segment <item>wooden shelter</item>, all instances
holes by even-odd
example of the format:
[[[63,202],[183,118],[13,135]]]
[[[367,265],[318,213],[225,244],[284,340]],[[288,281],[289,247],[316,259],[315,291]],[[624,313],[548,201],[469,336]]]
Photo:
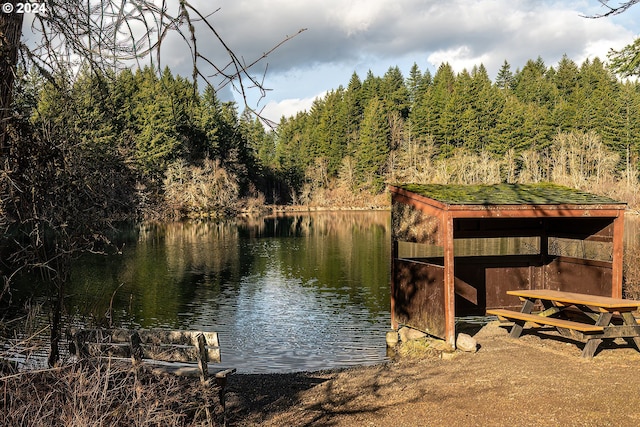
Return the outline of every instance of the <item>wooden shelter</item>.
[[[488,308],[518,308],[521,304],[517,297],[507,295],[505,291],[516,289],[551,289],[621,298],[622,294],[623,234],[625,203],[553,184],[447,185],[426,185],[409,184],[391,186],[392,216],[391,316],[393,329],[405,324],[445,339],[451,346],[455,345],[455,320],[457,316],[484,315]],[[491,241],[500,249],[494,253],[464,253],[461,242],[473,248],[477,240]],[[558,249],[562,242],[577,243],[580,252],[567,254]],[[526,250],[513,250],[513,240]],[[584,250],[590,244],[595,250]]]

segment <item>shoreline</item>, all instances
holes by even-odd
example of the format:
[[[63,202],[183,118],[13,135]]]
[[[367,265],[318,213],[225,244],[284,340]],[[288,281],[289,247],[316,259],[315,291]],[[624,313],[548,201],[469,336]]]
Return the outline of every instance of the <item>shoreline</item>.
[[[227,425],[239,427],[258,426],[309,426],[322,425],[340,427],[367,425],[398,427],[431,426],[464,427],[477,425],[508,426],[530,425],[536,419],[550,425],[586,426],[618,425],[635,426],[640,423],[640,398],[634,378],[640,377],[640,351],[622,339],[608,343],[591,360],[580,357],[583,344],[560,336],[554,329],[527,329],[519,339],[510,339],[508,329],[495,320],[471,332],[479,346],[476,353],[454,352],[445,358],[433,352],[371,365],[303,372],[262,374],[234,374],[229,376],[225,396]],[[148,370],[119,369],[110,363],[84,365],[74,364],[39,372],[0,375],[0,386],[11,391],[0,397],[5,411],[0,411],[0,425],[26,424],[56,426],[65,420],[74,425],[110,424],[129,425],[144,422],[155,425],[206,425],[203,408],[210,407],[218,418],[222,413],[214,388],[202,389],[198,378],[151,374]],[[43,412],[53,416],[42,418]]]
[[[635,382],[627,380],[640,375],[640,352],[622,343],[603,349],[591,360],[580,358],[581,344],[563,338],[551,331],[533,332],[529,330],[519,339],[512,339],[498,321],[487,324],[474,335],[480,345],[477,353],[454,352],[448,359],[432,355],[418,358],[406,358],[374,365],[322,371],[284,374],[238,374],[230,377],[227,392],[227,409],[229,425],[238,426],[325,425],[349,427],[355,425],[398,426],[452,426],[486,425],[503,426],[528,425],[543,414],[550,425],[608,425],[633,426],[640,422],[640,399]],[[602,388],[602,380],[615,386]]]

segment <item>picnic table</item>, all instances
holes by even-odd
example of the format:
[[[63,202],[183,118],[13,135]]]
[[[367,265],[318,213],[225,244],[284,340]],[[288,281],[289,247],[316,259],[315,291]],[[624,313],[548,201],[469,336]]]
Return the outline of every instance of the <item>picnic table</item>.
[[[632,312],[640,309],[640,301],[634,300],[544,289],[534,290],[513,290],[507,291],[508,295],[518,296],[523,304],[520,312],[506,309],[493,309],[487,310],[487,315],[495,315],[502,321],[514,321],[509,335],[514,338],[519,338],[527,321],[532,327],[551,326],[556,328],[561,335],[585,342],[581,357],[592,358],[604,339],[624,338],[629,342],[634,342],[636,347],[640,352],[640,328]],[[542,310],[533,312],[538,300],[542,306]]]

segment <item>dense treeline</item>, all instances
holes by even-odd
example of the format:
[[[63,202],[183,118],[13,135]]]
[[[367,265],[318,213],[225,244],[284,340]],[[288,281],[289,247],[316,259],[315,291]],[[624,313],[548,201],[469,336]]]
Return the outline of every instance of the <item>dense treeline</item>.
[[[599,59],[588,60],[579,66],[565,56],[556,67],[546,67],[542,59],[528,61],[522,69],[513,72],[506,60],[493,83],[482,65],[455,74],[450,64],[442,64],[433,76],[429,71],[421,72],[415,63],[406,79],[397,67],[391,67],[381,78],[368,73],[364,80],[354,73],[346,88],[340,87],[315,101],[310,111],[281,121],[273,157],[260,160],[284,175],[307,201],[323,198],[325,193],[340,188],[353,192],[365,190],[374,193],[382,191],[384,181],[402,181],[479,183],[551,180],[572,186],[611,190],[610,184],[623,178],[627,188],[636,183],[637,160],[640,147],[640,94],[638,83],[619,81]]]
[[[190,80],[174,76],[167,68],[160,76],[149,67],[134,72],[125,70],[115,75],[104,75],[85,69],[74,79],[60,77],[53,81],[45,80],[34,73],[24,74],[14,103],[25,128],[37,139],[47,140],[51,146],[59,146],[64,140],[66,153],[61,162],[72,153],[82,153],[86,160],[85,167],[96,169],[85,174],[113,189],[101,188],[103,194],[108,193],[112,211],[104,215],[180,216],[201,212],[223,213],[237,209],[240,202],[272,191],[278,181],[255,160],[263,139],[270,138],[259,120],[246,114],[239,115],[234,103],[220,102],[210,87],[200,92]],[[115,208],[121,202],[127,205]]]
[[[381,78],[369,72],[363,80],[354,72],[346,88],[342,86],[315,100],[310,110],[282,120],[275,131],[265,130],[259,119],[238,111],[235,103],[221,102],[210,87],[200,91],[193,83],[166,70],[159,75],[149,68],[104,75],[85,68],[73,79],[61,77],[53,81],[38,78],[36,73],[24,73],[14,104],[25,125],[43,141],[67,141],[65,152],[73,154],[84,173],[96,181],[91,188],[104,184],[100,194],[105,216],[179,216],[229,212],[271,204],[366,205],[382,192],[387,181],[486,183],[547,180],[604,192],[635,202],[629,191],[612,194],[613,182],[622,182],[627,190],[635,187],[640,146],[640,91],[637,83],[619,81],[599,59],[588,60],[579,66],[565,56],[555,68],[546,66],[540,58],[513,72],[506,60],[493,82],[482,65],[457,73],[446,62],[433,74],[414,65],[406,78],[397,67],[391,67]]]

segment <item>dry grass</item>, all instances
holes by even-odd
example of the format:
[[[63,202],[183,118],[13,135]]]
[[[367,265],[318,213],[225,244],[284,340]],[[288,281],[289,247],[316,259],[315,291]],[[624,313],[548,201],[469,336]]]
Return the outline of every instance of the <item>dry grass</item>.
[[[236,211],[239,198],[240,187],[238,177],[233,173],[226,170],[219,161],[205,160],[202,166],[189,165],[184,161],[178,161],[172,164],[167,168],[166,177],[163,183],[165,203],[174,216],[178,218],[206,214],[213,214],[232,213]]]
[[[372,209],[387,208],[390,203],[389,196],[386,192],[378,193],[373,192],[363,189],[355,193],[352,189],[341,186],[334,188],[319,188],[312,191],[308,189],[308,193],[303,192],[300,199],[308,208],[347,209]]]
[[[61,368],[9,374],[0,377],[0,425],[57,426],[202,426],[218,425],[221,420],[222,411],[217,398],[217,389],[201,386],[198,379],[153,374],[142,368],[136,370],[126,366],[116,366],[109,361],[101,363],[67,365]]]
[[[403,342],[396,347],[396,351],[399,356],[410,359],[421,359],[425,357],[439,357],[442,352],[442,350],[435,345],[433,340],[428,338],[421,338],[419,339],[414,339]]]

